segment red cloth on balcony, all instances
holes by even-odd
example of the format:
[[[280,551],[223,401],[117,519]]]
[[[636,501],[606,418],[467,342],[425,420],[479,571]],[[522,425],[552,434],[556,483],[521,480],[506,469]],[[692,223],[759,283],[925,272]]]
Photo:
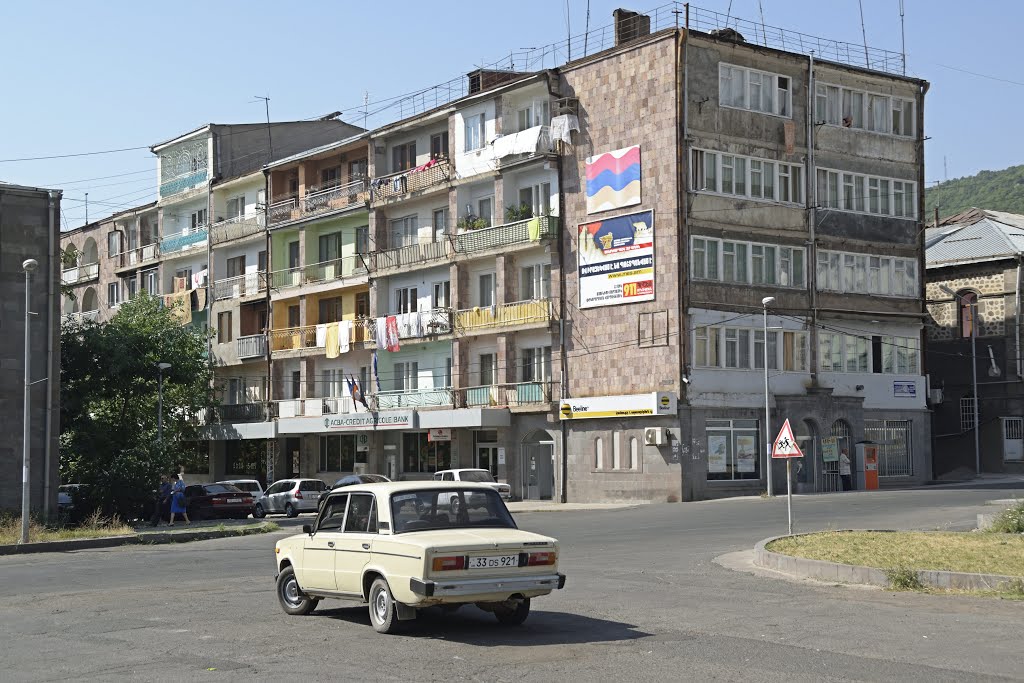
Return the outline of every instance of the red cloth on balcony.
[[[396,352],[400,350],[397,317],[392,315],[386,317],[385,324],[385,339],[386,349],[391,352]]]
[[[414,173],[429,169],[430,168],[438,163],[437,159],[432,158],[425,163],[411,170],[410,173]]]

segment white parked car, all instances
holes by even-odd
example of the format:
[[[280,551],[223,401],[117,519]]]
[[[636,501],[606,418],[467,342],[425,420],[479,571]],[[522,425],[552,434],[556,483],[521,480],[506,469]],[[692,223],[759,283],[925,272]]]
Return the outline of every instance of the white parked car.
[[[249,493],[254,500],[259,500],[264,492],[262,487],[259,481],[254,479],[236,479],[232,480],[222,480],[215,483],[235,486],[242,491]]]
[[[461,481],[486,484],[495,489],[503,499],[508,500],[511,495],[510,485],[497,482],[489,471],[485,469],[469,468],[462,468],[437,471],[432,478],[436,481]]]
[[[470,603],[494,614],[502,624],[519,625],[528,617],[531,599],[564,587],[565,576],[557,571],[559,547],[556,539],[520,530],[496,490],[484,484],[442,482],[399,482],[351,485],[328,492],[314,525],[303,526],[303,533],[276,542],[277,595],[284,612],[294,615],[310,614],[321,599],[332,598],[368,603],[371,624],[380,633],[394,633],[400,621],[414,619],[418,609],[437,605],[451,609]],[[460,499],[459,514],[450,514],[450,506],[441,501]],[[471,497],[483,501],[479,507],[466,504]]]

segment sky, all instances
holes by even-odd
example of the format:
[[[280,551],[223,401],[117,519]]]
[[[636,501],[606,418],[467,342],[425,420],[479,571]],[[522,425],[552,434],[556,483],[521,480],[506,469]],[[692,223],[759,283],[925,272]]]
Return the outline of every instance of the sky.
[[[64,229],[81,226],[85,220],[84,194],[88,191],[90,221],[155,198],[156,159],[147,149],[32,161],[9,160],[150,146],[208,123],[244,123],[265,121],[264,102],[255,96],[269,96],[272,120],[302,120],[342,110],[344,120],[361,125],[364,95],[375,112],[386,99],[458,77],[481,65],[508,59],[522,48],[540,48],[584,32],[589,7],[590,30],[608,25],[616,7],[645,11],[665,5],[668,0],[434,0],[348,1],[289,3],[264,0],[178,0],[174,3],[55,0],[0,3],[0,63],[4,66],[3,93],[0,97],[0,182],[63,189]],[[1024,1],[980,0],[968,4],[946,0],[904,0],[907,74],[931,82],[925,105],[926,177],[929,183],[1024,163],[1018,123],[1024,103],[1024,76],[1018,75],[1020,28],[1024,23]],[[694,6],[760,22],[802,33],[862,45],[859,0],[699,0]],[[861,0],[868,46],[901,52],[900,0]],[[371,127],[399,118],[398,111],[384,110],[368,121]]]

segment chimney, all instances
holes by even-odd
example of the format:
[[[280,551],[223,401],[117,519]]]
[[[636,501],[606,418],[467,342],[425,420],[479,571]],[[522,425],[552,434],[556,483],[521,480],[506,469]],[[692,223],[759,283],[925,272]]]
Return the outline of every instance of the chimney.
[[[616,47],[620,45],[650,34],[650,17],[636,12],[619,8],[613,11],[613,18],[615,30],[615,41]]]

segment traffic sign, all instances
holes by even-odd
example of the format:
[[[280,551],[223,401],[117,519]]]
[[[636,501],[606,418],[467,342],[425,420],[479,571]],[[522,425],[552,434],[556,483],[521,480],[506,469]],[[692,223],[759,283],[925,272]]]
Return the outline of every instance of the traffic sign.
[[[773,445],[772,454],[772,458],[786,458],[803,457],[803,453],[799,447],[794,436],[788,419],[786,419]]]

